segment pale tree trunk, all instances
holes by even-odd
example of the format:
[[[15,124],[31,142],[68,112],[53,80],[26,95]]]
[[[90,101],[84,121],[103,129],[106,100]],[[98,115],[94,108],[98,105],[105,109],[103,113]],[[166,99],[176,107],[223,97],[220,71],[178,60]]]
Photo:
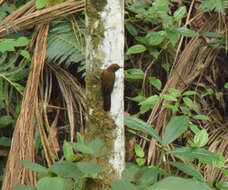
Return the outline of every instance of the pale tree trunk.
[[[85,189],[89,190],[92,189],[109,189],[109,185],[112,178],[120,178],[124,167],[124,157],[125,153],[124,148],[124,118],[123,87],[124,76],[123,69],[119,69],[115,74],[116,78],[113,91],[111,97],[111,110],[107,112],[103,110],[103,103],[101,89],[101,84],[100,75],[102,70],[113,64],[117,64],[121,67],[123,67],[124,59],[124,0],[87,0],[86,5],[87,44],[87,51],[86,60],[87,64],[86,73],[86,82],[87,104],[88,106],[85,139],[87,143],[88,143],[97,138],[98,138],[106,145],[107,151],[105,155],[97,159],[96,160],[102,168],[101,176],[102,180],[91,181],[87,182]]]

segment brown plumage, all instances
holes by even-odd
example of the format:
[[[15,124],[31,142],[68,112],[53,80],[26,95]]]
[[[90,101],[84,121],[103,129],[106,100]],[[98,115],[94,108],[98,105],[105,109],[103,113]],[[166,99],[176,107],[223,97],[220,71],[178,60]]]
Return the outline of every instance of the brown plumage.
[[[113,88],[115,80],[115,72],[121,67],[117,64],[113,64],[111,65],[101,73],[101,84],[102,88],[103,102],[103,108],[105,111],[109,111],[111,106],[111,95]]]

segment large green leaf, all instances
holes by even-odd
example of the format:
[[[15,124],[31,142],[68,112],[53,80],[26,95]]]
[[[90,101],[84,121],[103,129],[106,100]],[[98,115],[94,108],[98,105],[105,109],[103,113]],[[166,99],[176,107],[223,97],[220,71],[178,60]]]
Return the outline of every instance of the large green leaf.
[[[37,190],[37,188],[33,186],[29,185],[20,184],[16,185],[14,188],[13,186],[13,190]]]
[[[205,180],[204,178],[199,171],[190,165],[185,163],[177,162],[168,162],[173,166],[174,166],[185,173],[191,176],[196,178],[197,179],[202,182],[206,181]]]
[[[49,172],[50,171],[56,174],[61,177],[67,178],[71,178],[78,179],[82,178],[84,174],[79,170],[76,164],[77,163],[66,161],[59,161],[55,163],[49,168]]]
[[[186,116],[175,116],[172,118],[171,119],[166,127],[165,131],[165,135],[162,140],[163,147],[164,146],[166,146],[172,142],[185,132],[188,126],[189,120],[190,119]]]
[[[135,130],[143,132],[150,135],[155,138],[158,142],[161,142],[161,138],[160,137],[157,133],[153,128],[153,127],[142,120],[134,117],[128,117],[126,118],[125,119],[125,125],[130,128]]]
[[[62,178],[58,177],[46,177],[42,178],[38,181],[37,186],[37,190],[65,190],[64,184],[64,180]]]
[[[26,160],[22,160],[18,162],[20,163],[20,164],[26,168],[27,168],[33,171],[40,173],[48,173],[48,169],[36,163]]]
[[[137,184],[141,186],[148,186],[154,184],[157,180],[159,172],[157,169],[158,168],[152,167],[153,168],[145,167],[142,171],[142,175],[139,179],[138,181],[137,179]]]
[[[211,188],[205,183],[198,182],[190,179],[185,179],[178,177],[168,177],[151,186],[146,190],[176,190],[182,188],[180,189],[189,190],[214,190]]]
[[[167,152],[167,154],[171,154],[173,155],[182,157],[184,160],[188,161],[192,161],[196,159],[198,159],[200,162],[208,164],[216,167],[221,168],[223,167],[225,163],[225,159],[222,155],[218,153],[216,154],[208,151],[208,150],[201,148],[181,147],[183,148],[176,148]]]
[[[79,162],[78,161],[77,166],[81,172],[82,172],[87,175],[92,176],[93,176],[100,172],[101,170],[101,168],[98,164],[89,162]]]
[[[138,188],[134,185],[127,181],[126,181],[119,179],[114,179],[113,181],[112,179],[111,185],[111,189],[114,190],[138,190]]]

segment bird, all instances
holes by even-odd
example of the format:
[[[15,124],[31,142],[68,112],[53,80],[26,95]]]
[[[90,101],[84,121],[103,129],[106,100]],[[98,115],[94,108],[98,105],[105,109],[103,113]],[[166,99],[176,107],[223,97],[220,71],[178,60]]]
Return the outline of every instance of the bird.
[[[115,80],[115,72],[120,68],[122,68],[117,64],[111,64],[107,69],[103,70],[100,77],[101,77],[101,85],[103,100],[103,109],[106,111],[110,111],[111,105],[111,95],[113,88]]]

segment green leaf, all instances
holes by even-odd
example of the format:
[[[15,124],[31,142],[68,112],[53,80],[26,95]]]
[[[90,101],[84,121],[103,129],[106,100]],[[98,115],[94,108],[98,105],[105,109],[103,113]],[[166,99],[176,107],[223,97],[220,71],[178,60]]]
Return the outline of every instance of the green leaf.
[[[15,51],[15,47],[14,49],[15,45],[15,40],[11,39],[4,39],[4,40],[0,42],[0,52],[5,53],[3,52],[11,51]]]
[[[159,90],[161,90],[162,83],[161,82],[158,78],[154,77],[150,77],[149,80],[150,84],[152,85]]]
[[[146,51],[147,50],[145,46],[141,44],[137,44],[137,45],[132,46],[127,50],[126,55],[135,54],[142,53]]]
[[[49,169],[49,171],[50,171],[56,174],[60,177],[67,178],[79,179],[83,177],[84,175],[79,169],[76,164],[77,163],[66,161],[57,161],[59,162],[55,162]]]
[[[221,170],[224,174],[227,178],[228,176],[228,170],[224,169],[221,169]]]
[[[143,101],[138,104],[140,105],[150,105],[148,106],[153,107],[155,104],[160,98],[158,95],[155,95],[151,96],[147,98]]]
[[[37,190],[37,188],[31,185],[18,184],[12,188],[14,189],[12,190]]]
[[[180,19],[186,14],[187,10],[185,6],[181,6],[183,7],[180,7],[175,11],[173,15],[175,19],[175,20],[179,20]]]
[[[183,148],[178,148],[172,149],[172,150],[167,152],[167,154],[171,154],[177,156],[181,156],[184,160],[188,161],[192,161],[196,159],[199,159],[206,162],[211,165],[213,165],[213,162],[215,162],[215,160],[219,161],[221,160],[220,157],[213,153],[208,151],[207,150],[202,148],[198,148],[182,147]]]
[[[146,159],[144,158],[136,158],[136,162],[138,166],[143,166],[145,163]]]
[[[146,123],[142,120],[134,117],[127,117],[126,119],[125,117],[125,122],[124,122],[126,126],[134,130],[140,131],[150,135],[155,138],[158,142],[161,142],[161,138],[160,137],[157,133],[152,127],[152,126]]]
[[[167,101],[172,101],[176,102],[177,100],[177,98],[175,96],[167,94],[165,94],[160,97]]]
[[[30,55],[28,51],[24,50],[20,50],[20,55],[21,55],[27,59],[31,58],[30,57]]]
[[[179,40],[181,36],[179,32],[175,29],[173,29],[167,28],[166,31],[167,38],[168,38],[173,46],[175,46],[178,41]]]
[[[19,163],[24,167],[36,172],[41,173],[48,173],[48,169],[36,163],[26,160],[20,160]]]
[[[170,16],[166,13],[164,12],[158,11],[158,15],[161,17],[162,21],[162,26],[165,30],[166,29],[172,26],[173,25],[173,21],[174,21],[172,16]]]
[[[107,150],[104,143],[99,139],[96,139],[94,140],[88,144],[88,148],[89,146],[93,151],[95,155],[96,156],[98,157],[104,155],[107,151]]]
[[[3,70],[5,70],[4,67],[6,65],[5,61],[7,57],[7,52],[3,53],[0,57],[0,71]],[[3,65],[3,63],[4,63],[4,64]],[[3,68],[2,69],[2,67],[3,67]]]
[[[171,95],[175,97],[180,97],[181,95],[181,94],[180,90],[173,88],[171,88],[168,90]]]
[[[186,116],[174,116],[176,117],[172,117],[172,119],[171,119],[166,127],[165,132],[165,136],[163,138],[162,142],[163,146],[166,146],[172,142],[180,136],[185,132],[188,126],[189,120],[190,119]]]
[[[5,116],[1,116],[0,119],[0,128],[3,128],[7,126],[12,123],[13,120],[11,116],[7,115]]]
[[[0,136],[0,146],[9,147],[11,146],[11,139],[7,137],[2,136],[1,138]]]
[[[187,174],[191,176],[196,178],[198,180],[202,182],[206,181],[205,180],[204,178],[198,170],[191,166],[191,165],[179,162],[169,162],[171,165],[177,168]]]
[[[194,31],[184,27],[180,27],[182,28],[177,28],[177,31],[179,31],[181,35],[188,37],[195,37],[199,35],[198,33]]]
[[[115,179],[111,181],[111,189],[114,190],[130,190],[128,189],[133,190],[139,190],[137,187],[129,182],[119,179]]]
[[[190,122],[189,126],[192,132],[196,133],[195,134],[199,132],[201,130],[199,129],[198,128],[195,124],[193,124]]]
[[[64,187],[64,180],[62,178],[58,177],[46,177],[42,178],[38,181],[37,186],[37,190],[52,190],[50,189],[57,190],[62,190],[66,189]]]
[[[223,92],[216,92],[215,95],[216,95],[216,99],[219,101],[220,101],[222,96],[223,96]]]
[[[141,158],[145,156],[143,149],[137,144],[135,144],[135,152],[137,156]]]
[[[176,105],[168,104],[164,104],[164,107],[168,109],[171,109],[172,110],[172,114],[175,115],[176,115],[176,114],[178,110],[178,106]]]
[[[75,160],[77,157],[77,155],[73,152],[73,148],[72,148],[71,144],[66,141],[64,141],[63,148],[64,157],[65,157],[67,161],[71,161],[71,162]]]
[[[208,116],[204,115],[196,115],[192,117],[195,119],[202,120],[206,120],[210,121],[210,118]]]
[[[226,82],[224,86],[227,90],[228,87],[228,82]]]
[[[140,172],[140,168],[138,166],[134,165],[129,167],[127,165],[126,167],[122,174],[122,178],[121,179],[125,180],[123,181],[133,182],[135,180],[135,176],[138,175],[136,174]]]
[[[168,12],[169,10],[169,1],[167,0],[157,0],[153,2],[153,8],[158,11],[164,12]]]
[[[145,100],[146,98],[143,96],[140,95],[132,98],[129,98],[133,101],[137,102],[141,102]]]
[[[194,110],[194,111],[198,112],[199,109],[197,104],[192,101],[189,97],[184,97],[183,100],[185,105],[189,107],[189,108]]]
[[[80,144],[84,144],[84,137],[78,132],[77,131],[76,138],[78,143]]]
[[[212,166],[220,169],[224,168],[226,161],[225,157],[221,154],[223,153],[218,152],[217,154],[216,152],[216,160],[215,158],[212,162]]]
[[[167,62],[163,62],[161,65],[164,70],[168,73],[169,73],[170,67],[169,63]]]
[[[168,177],[151,186],[146,190],[176,190],[180,188],[186,190],[194,190],[192,189],[201,190],[213,190],[213,189],[209,187],[206,183],[199,182],[194,180],[181,178],[179,177]]]
[[[140,69],[127,69],[129,70],[125,70],[124,74],[126,79],[144,79],[144,72]]]
[[[196,95],[198,93],[195,91],[185,91],[183,94],[183,96],[187,96]]]
[[[27,46],[29,43],[30,42],[27,37],[23,36],[22,36],[18,38],[17,38],[15,42],[15,46],[18,47],[20,47]]]
[[[158,59],[159,54],[160,56],[160,51],[155,47],[151,47],[149,50],[149,54],[153,56],[154,58]]]
[[[77,162],[76,164],[80,171],[84,173],[85,174],[90,175],[88,176],[93,176],[101,171],[101,167],[97,164],[88,162]]]
[[[214,9],[218,12],[223,13],[221,14],[225,14],[225,10],[227,6],[227,1],[223,0],[203,0],[199,7],[201,10],[206,11],[213,11]]]
[[[41,9],[45,7],[46,5],[46,0],[36,0],[35,5],[36,9]]]
[[[87,145],[78,143],[73,143],[69,142],[70,145],[77,150],[85,154],[94,154],[94,150]]]
[[[138,33],[135,27],[133,27],[135,26],[128,22],[125,23],[126,28],[131,35],[133,36],[137,36],[137,32]]]
[[[190,117],[192,114],[190,110],[188,110],[190,109],[184,106],[180,106],[181,112],[185,115]]]
[[[212,38],[224,38],[224,34],[222,34],[214,32],[203,32],[201,35],[205,37]]]
[[[152,168],[146,167],[141,170],[142,175],[139,179],[138,181],[137,179],[137,184],[141,186],[144,186],[145,188],[150,185],[154,184],[157,180],[159,172],[157,168],[153,167]]]
[[[228,182],[217,182],[216,184],[216,188],[220,190],[228,190]]]
[[[162,43],[165,37],[164,32],[165,31],[162,31],[158,32],[151,32],[146,35],[146,39],[148,40],[148,44],[151,46],[156,46]]]

